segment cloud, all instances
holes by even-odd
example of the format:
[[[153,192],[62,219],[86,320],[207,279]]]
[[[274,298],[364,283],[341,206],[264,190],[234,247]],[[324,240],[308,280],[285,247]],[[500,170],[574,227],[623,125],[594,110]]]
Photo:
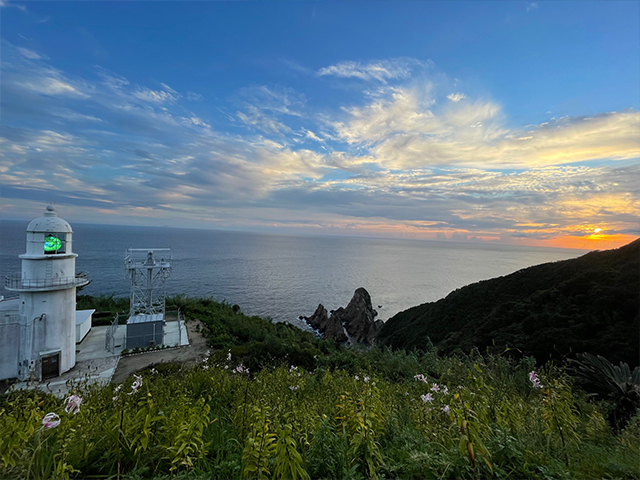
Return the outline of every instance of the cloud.
[[[25,5],[14,3],[16,2],[10,2],[7,0],[0,0],[0,8],[2,8],[11,7],[16,8],[25,13],[29,12],[28,11]]]
[[[424,88],[387,87],[384,95],[379,95],[363,107],[344,107],[345,118],[330,123],[337,137],[351,145],[366,147],[381,166],[394,169],[414,168],[432,165],[498,166],[506,167],[566,164],[594,160],[631,159],[640,157],[637,129],[640,122],[640,112],[630,110],[597,115],[592,117],[567,117],[527,128],[507,128],[501,106],[491,101],[452,102],[439,107],[435,102],[436,94],[430,85]]]
[[[539,8],[538,4],[535,2],[527,2],[526,12],[528,13]]]
[[[186,98],[191,101],[199,101],[203,100],[203,96],[200,94],[189,91],[186,95]]]
[[[321,68],[317,73],[320,76],[333,76],[345,78],[356,78],[367,81],[375,80],[386,84],[388,80],[395,79],[405,79],[411,76],[412,72],[418,68],[422,69],[432,67],[432,61],[422,62],[414,59],[406,58],[398,58],[398,59],[374,61],[369,63],[364,63],[352,61],[347,61]]]
[[[144,87],[140,87],[132,94],[137,98],[147,102],[161,103],[168,102],[173,102],[179,98],[179,94],[165,84],[162,84],[163,88],[162,90],[154,90]]]
[[[46,56],[42,56],[35,52],[26,48],[21,47],[17,47],[18,52],[22,54],[25,57],[29,59],[39,60],[44,58],[48,58]]]
[[[447,97],[450,101],[455,102],[457,102],[467,97],[466,96],[464,93],[453,93],[447,96]]]
[[[365,77],[372,81],[340,105],[316,107],[315,101],[283,85],[254,85],[242,88],[227,102],[197,104],[197,114],[190,109],[191,91],[184,95],[164,83],[142,86],[102,67],[95,67],[96,76],[87,80],[55,69],[43,58],[29,58],[10,46],[3,53],[3,123],[0,127],[0,149],[2,157],[3,198],[15,198],[23,206],[47,197],[84,209],[87,221],[99,217],[117,223],[171,218],[185,226],[196,224],[261,228],[276,222],[295,228],[341,232],[365,232],[451,238],[455,234],[468,238],[517,238],[540,239],[587,232],[594,222],[611,233],[637,231],[640,204],[638,127],[640,112],[628,110],[585,117],[567,117],[529,126],[511,126],[499,102],[476,97],[454,102],[451,85],[431,75]]]

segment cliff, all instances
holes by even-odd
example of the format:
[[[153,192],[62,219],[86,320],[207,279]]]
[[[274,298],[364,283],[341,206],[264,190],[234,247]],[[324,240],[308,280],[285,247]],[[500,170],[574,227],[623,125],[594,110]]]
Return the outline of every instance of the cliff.
[[[475,347],[482,351],[489,346],[516,348],[542,362],[552,357],[557,359],[570,353],[586,352],[601,355],[615,363],[623,361],[632,366],[639,365],[638,335],[640,331],[639,315],[640,295],[640,239],[618,249],[606,251],[594,251],[576,259],[543,264],[521,270],[510,275],[480,282],[458,289],[439,301],[420,305],[399,313],[386,322],[377,337],[378,343],[396,348],[423,349],[429,340],[443,353],[450,353],[458,349],[468,351]]]

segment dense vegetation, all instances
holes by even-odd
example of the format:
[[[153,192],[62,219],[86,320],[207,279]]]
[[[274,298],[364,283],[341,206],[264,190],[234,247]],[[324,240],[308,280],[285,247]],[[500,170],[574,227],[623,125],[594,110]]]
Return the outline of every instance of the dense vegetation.
[[[534,359],[477,354],[442,357],[432,348],[419,353],[376,348],[364,351],[338,347],[295,328],[244,315],[237,308],[211,301],[178,297],[170,300],[190,317],[200,319],[217,350],[199,365],[159,364],[120,384],[101,387],[78,384],[72,387],[82,403],[73,398],[65,413],[65,401],[41,392],[16,392],[0,397],[0,478],[153,478],[175,476],[194,479],[309,478],[640,478],[640,418],[636,412],[627,424],[614,429],[605,420],[616,404],[606,399],[596,401],[574,385],[572,378],[556,366],[535,367]]]
[[[534,266],[506,276],[476,283],[456,290],[440,301],[420,305],[399,313],[386,322],[378,337],[380,343],[397,348],[423,348],[431,342],[443,353],[450,353],[460,349],[467,352],[474,348],[482,350],[492,345],[514,348],[543,362],[550,358],[559,359],[571,352],[588,352],[601,355],[614,363],[624,361],[633,367],[639,364],[638,333],[640,329],[639,313],[640,297],[640,239],[616,250],[589,253],[579,258]]]

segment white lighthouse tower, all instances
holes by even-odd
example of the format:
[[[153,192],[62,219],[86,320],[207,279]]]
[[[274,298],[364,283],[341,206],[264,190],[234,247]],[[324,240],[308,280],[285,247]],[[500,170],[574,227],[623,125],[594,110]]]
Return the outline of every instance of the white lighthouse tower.
[[[19,335],[17,349],[17,375],[19,379],[35,378],[42,380],[60,375],[73,367],[76,362],[76,288],[88,284],[89,280],[86,274],[76,274],[75,269],[76,254],[72,250],[72,229],[69,223],[58,217],[54,207],[49,204],[43,216],[35,219],[27,226],[26,253],[19,256],[22,260],[22,274],[7,276],[5,284],[5,289],[20,293],[19,314]]]

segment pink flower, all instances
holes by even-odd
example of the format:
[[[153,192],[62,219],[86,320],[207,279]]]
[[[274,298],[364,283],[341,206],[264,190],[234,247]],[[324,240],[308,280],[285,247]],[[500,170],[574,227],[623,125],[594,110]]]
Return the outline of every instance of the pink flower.
[[[53,428],[58,427],[61,421],[59,416],[55,413],[47,413],[42,420],[42,425],[43,423],[44,428]]]
[[[431,388],[430,390],[434,392],[439,392],[440,390],[439,386],[437,385],[439,384],[433,383]]]
[[[67,403],[65,410],[66,413],[72,413],[77,414],[80,410],[80,406],[82,402],[82,398],[76,395],[70,395],[72,396],[68,397],[66,401]]]
[[[414,378],[415,380],[422,381],[426,383],[426,379],[424,375],[422,374],[418,374],[414,376]]]
[[[532,383],[534,388],[543,388],[543,386],[540,382],[540,381],[535,371],[531,371],[529,374],[529,378]]]

